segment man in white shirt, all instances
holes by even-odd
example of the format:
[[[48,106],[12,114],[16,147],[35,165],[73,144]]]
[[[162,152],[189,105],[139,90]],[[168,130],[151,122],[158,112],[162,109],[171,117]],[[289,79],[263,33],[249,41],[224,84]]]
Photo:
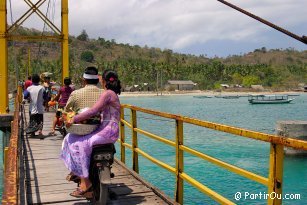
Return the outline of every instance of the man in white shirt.
[[[42,135],[43,123],[43,119],[44,107],[43,103],[47,96],[45,94],[45,88],[39,84],[40,80],[40,79],[39,75],[33,73],[32,78],[32,85],[27,88],[24,92],[24,98],[26,99],[30,99],[30,105],[29,109],[30,117],[30,122],[28,127],[26,130],[26,134],[35,133],[37,130],[39,135]]]

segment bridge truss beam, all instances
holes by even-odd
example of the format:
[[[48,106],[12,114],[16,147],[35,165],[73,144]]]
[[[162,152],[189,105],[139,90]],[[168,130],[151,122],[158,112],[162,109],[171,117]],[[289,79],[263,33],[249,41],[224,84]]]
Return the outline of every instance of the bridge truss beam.
[[[68,0],[61,0],[61,29],[57,28],[47,16],[42,13],[39,9],[47,0],[38,0],[35,4],[30,0],[24,0],[30,8],[12,25],[7,29],[7,0],[0,0],[0,91],[1,95],[0,102],[0,114],[9,112],[8,91],[8,43],[7,45],[8,40],[21,41],[27,41],[31,40],[40,41],[44,41],[61,42],[62,54],[62,84],[65,77],[69,77],[69,55],[68,32]],[[50,27],[56,35],[52,36],[32,36],[14,35],[13,32],[27,20],[35,12],[49,28]]]

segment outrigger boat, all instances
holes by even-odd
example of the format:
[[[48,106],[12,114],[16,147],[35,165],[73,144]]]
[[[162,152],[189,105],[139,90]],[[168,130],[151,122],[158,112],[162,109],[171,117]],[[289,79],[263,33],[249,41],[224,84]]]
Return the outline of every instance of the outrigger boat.
[[[295,98],[289,98],[288,95],[249,95],[248,98],[249,103],[254,104],[277,104],[290,103]]]

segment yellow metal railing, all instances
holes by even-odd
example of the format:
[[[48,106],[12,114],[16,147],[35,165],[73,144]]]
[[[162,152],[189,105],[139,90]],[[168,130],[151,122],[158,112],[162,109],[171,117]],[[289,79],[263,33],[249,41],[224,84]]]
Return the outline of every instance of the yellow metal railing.
[[[283,159],[284,155],[284,146],[290,147],[303,150],[307,150],[307,141],[298,140],[291,138],[287,138],[275,135],[267,134],[229,126],[210,122],[172,114],[142,108],[129,105],[121,105],[121,118],[120,129],[121,133],[120,138],[121,161],[125,164],[125,149],[126,147],[132,150],[132,169],[138,173],[139,169],[138,156],[139,154],[172,173],[176,176],[176,183],[175,198],[176,202],[183,204],[183,192],[184,180],[202,192],[221,204],[235,204],[230,200],[202,184],[184,172],[184,152],[188,153],[202,159],[224,168],[232,172],[259,183],[268,187],[268,193],[282,194]],[[240,136],[270,143],[270,154],[269,175],[267,178],[254,173],[235,166],[195,150],[184,145],[183,127],[184,123],[191,124]],[[140,112],[166,118],[175,120],[176,124],[176,140],[172,141],[143,130],[137,127],[137,112]],[[175,148],[176,150],[176,166],[173,167],[149,155],[138,147],[138,133],[142,134],[148,137],[166,144]],[[132,132],[132,143],[131,145],[125,142],[125,126],[129,127]],[[269,196],[267,203],[270,205],[277,205],[282,203],[281,197],[277,197],[272,200]],[[131,113],[131,118],[130,122],[126,121],[124,114],[125,109],[130,109]]]
[[[18,154],[19,144],[20,136],[19,138],[20,114],[20,104],[22,100],[22,87],[18,85],[17,95],[15,99],[15,104],[14,119],[11,126],[11,134],[10,138],[9,147],[5,147],[4,158],[4,179],[3,184],[4,190],[3,188],[2,203],[3,205],[14,204],[18,204],[18,199],[19,171],[19,158]]]

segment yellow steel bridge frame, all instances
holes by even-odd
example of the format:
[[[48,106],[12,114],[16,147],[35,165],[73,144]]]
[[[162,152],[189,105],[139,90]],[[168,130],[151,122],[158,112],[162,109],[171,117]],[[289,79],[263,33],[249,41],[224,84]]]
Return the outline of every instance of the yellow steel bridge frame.
[[[0,114],[6,113],[8,110],[8,50],[7,43],[9,40],[22,41],[34,40],[41,41],[52,41],[61,42],[62,46],[62,80],[69,75],[69,58],[68,35],[68,0],[61,0],[61,29],[57,28],[47,17],[47,16],[42,13],[39,8],[47,1],[45,0],[38,0],[35,4],[30,0],[24,0],[30,8],[12,25],[9,28],[7,25],[7,0],[0,0],[0,91],[1,95],[0,102]],[[56,35],[54,36],[31,36],[13,35],[13,33],[24,21],[30,17],[35,12],[42,20],[42,21],[52,29]]]

